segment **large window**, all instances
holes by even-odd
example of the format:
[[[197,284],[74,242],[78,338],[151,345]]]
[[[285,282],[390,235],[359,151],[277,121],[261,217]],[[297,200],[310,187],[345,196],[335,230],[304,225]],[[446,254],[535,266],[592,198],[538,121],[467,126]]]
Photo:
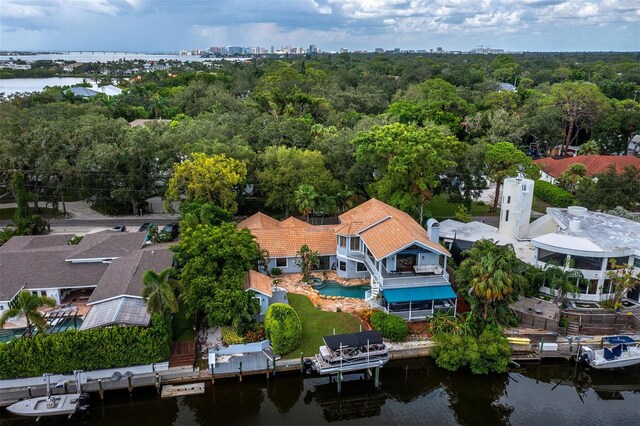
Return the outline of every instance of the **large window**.
[[[635,257],[634,260],[633,264],[635,268],[640,268],[640,257]]]
[[[607,269],[610,270],[611,270],[611,262],[615,260],[616,265],[619,266],[623,265],[624,264],[628,264],[629,260],[629,258],[630,257],[627,256],[623,257],[609,258],[607,264]]]
[[[360,237],[350,237],[350,250],[353,251],[360,251],[360,243],[361,245]]]
[[[601,270],[602,262],[603,258],[575,256],[572,256],[570,261],[569,266],[573,268],[587,270]]]
[[[367,269],[364,263],[360,262],[356,262],[356,271],[359,272],[366,272],[367,270]]]
[[[346,247],[346,237],[342,236],[338,236],[338,243],[340,247]]]
[[[340,271],[346,271],[346,262],[342,261],[339,261],[338,263],[338,267]]]
[[[564,266],[567,254],[553,252],[542,249],[538,249],[538,261],[545,262],[545,263],[552,262],[559,266]]]
[[[275,263],[277,268],[286,268],[288,264],[287,259],[288,258],[276,258]]]
[[[315,270],[329,270],[331,266],[330,265],[330,256],[319,256],[319,264],[318,266],[313,268]]]

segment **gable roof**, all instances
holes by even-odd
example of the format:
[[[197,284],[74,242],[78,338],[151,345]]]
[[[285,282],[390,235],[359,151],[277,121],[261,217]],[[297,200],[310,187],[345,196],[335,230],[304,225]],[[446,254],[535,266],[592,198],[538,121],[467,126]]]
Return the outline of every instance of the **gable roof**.
[[[253,270],[249,270],[245,277],[245,285],[244,287],[245,291],[250,290],[257,292],[269,297],[272,297],[272,283],[271,278],[266,275]]]
[[[363,240],[376,259],[381,259],[415,242],[419,243],[445,255],[451,255],[440,243],[429,240],[427,231],[421,226],[408,214],[374,198],[350,210],[339,216],[343,225],[336,228],[336,233],[344,235],[359,235]]]
[[[147,234],[143,232],[115,232],[107,230],[105,231],[86,235],[75,248],[75,250],[65,259],[69,261],[85,259],[106,259],[123,257],[144,246]]]
[[[626,166],[634,166],[640,170],[640,158],[632,156],[617,156],[595,155],[579,155],[579,156],[564,158],[561,159],[545,158],[534,160],[534,163],[543,171],[552,177],[557,178],[573,164],[579,163],[584,165],[587,169],[587,175],[591,176],[608,171],[610,164],[615,167],[616,172],[621,173]]]
[[[142,277],[147,270],[152,270],[158,273],[172,266],[172,252],[165,247],[158,248],[154,247],[153,249],[149,248],[136,251],[125,257],[119,258],[112,261],[100,279],[87,304],[92,304],[124,295],[138,297],[142,297],[143,286]]]
[[[321,255],[328,255],[336,253],[336,237],[332,228],[323,226],[311,226],[305,227],[251,229],[251,233],[255,236],[260,248],[268,251],[270,257],[295,257],[298,250],[305,244],[313,251],[317,251]]]
[[[251,216],[238,223],[237,228],[240,229],[244,228],[251,229],[276,228],[280,226],[280,222],[273,218],[260,212],[259,212]]]

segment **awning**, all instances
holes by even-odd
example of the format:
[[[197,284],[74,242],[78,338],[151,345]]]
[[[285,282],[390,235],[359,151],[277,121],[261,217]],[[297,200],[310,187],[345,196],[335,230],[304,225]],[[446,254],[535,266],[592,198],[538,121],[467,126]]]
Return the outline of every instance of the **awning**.
[[[457,297],[450,284],[442,286],[431,286],[417,287],[393,289],[383,290],[383,294],[388,303],[392,303],[416,301],[438,300],[447,299],[453,299]]]

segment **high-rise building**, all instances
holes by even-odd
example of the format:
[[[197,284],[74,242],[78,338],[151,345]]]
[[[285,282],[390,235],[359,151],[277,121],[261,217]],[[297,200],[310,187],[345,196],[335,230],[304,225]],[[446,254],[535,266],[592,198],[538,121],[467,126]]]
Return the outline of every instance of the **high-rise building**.
[[[318,49],[316,45],[315,44],[311,44],[309,48],[309,49],[308,53],[313,54],[314,54],[318,53]]]

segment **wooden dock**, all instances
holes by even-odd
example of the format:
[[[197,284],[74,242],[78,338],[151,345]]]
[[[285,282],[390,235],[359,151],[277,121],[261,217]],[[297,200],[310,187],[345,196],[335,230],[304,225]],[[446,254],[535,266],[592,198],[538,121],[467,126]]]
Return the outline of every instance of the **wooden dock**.
[[[205,392],[205,384],[203,381],[198,383],[194,383],[178,385],[166,385],[162,387],[161,396],[163,398],[171,398],[179,396],[195,395],[204,394]]]

